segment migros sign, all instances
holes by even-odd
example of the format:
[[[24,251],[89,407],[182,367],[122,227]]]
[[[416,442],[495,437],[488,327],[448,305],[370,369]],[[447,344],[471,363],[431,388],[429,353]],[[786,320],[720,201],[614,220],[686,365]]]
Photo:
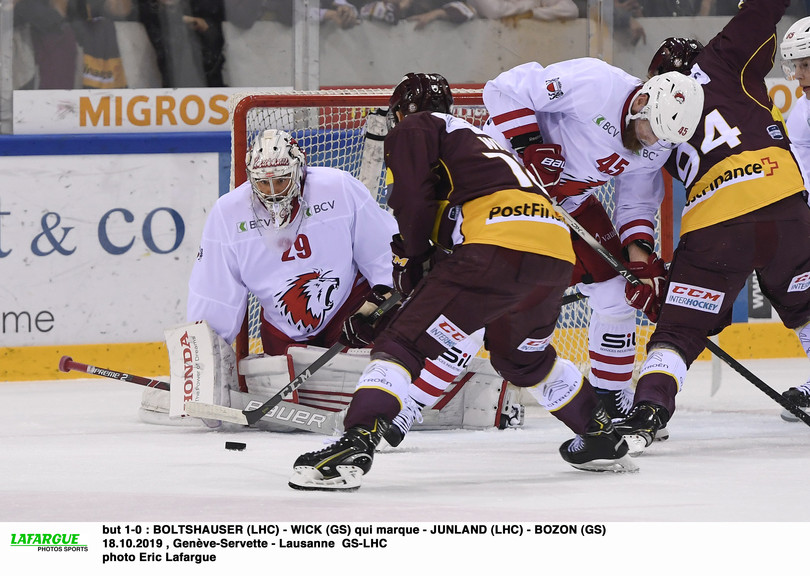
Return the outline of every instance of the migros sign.
[[[122,126],[131,126],[140,128],[157,127],[192,127],[202,125],[213,127],[225,125],[229,122],[229,112],[227,107],[228,95],[217,94],[204,98],[197,94],[189,94],[182,96],[170,94],[158,95],[137,94],[129,97],[114,95],[95,97],[83,96],[79,98],[79,124],[80,128]]]
[[[37,90],[13,91],[13,134],[80,134],[159,132],[230,132],[230,101],[234,96],[260,92],[287,92],[290,88],[180,88],[100,90]]]

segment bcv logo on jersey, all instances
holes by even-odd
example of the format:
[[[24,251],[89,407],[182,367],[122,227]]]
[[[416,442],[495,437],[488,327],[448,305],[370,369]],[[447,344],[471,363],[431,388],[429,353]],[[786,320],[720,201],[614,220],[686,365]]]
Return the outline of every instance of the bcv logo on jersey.
[[[674,305],[714,314],[718,314],[721,308],[724,299],[725,293],[691,285],[671,282],[667,294],[666,303]]]
[[[311,205],[308,205],[305,212],[305,217],[308,218],[314,215],[325,212],[329,210],[334,209],[335,205],[335,201],[333,200]]]

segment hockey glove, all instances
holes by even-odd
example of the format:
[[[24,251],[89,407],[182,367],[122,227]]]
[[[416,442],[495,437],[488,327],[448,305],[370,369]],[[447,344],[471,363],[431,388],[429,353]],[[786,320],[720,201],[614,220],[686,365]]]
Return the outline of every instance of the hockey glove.
[[[626,300],[631,307],[642,310],[651,322],[657,322],[663,301],[667,272],[663,261],[654,253],[650,255],[649,262],[634,261],[626,264],[626,269],[643,282],[638,285],[626,284],[625,293]]]
[[[402,296],[403,300],[407,299],[430,268],[430,259],[435,247],[433,247],[423,254],[417,257],[410,257],[406,255],[402,236],[398,234],[393,237],[391,245],[393,260],[393,281],[394,287]]]
[[[527,146],[523,153],[523,159],[524,165],[529,171],[533,173],[550,195],[555,186],[559,183],[565,166],[565,160],[561,153],[561,147],[556,144],[532,144]]]
[[[368,323],[366,319],[367,313],[371,313],[384,302],[390,296],[392,288],[382,285],[375,285],[367,297],[365,302],[356,313],[351,316],[344,322],[341,334],[338,339],[342,345],[352,348],[363,348],[371,345],[378,334],[382,332],[388,325],[398,309],[400,305],[395,305],[376,321],[373,325]]]

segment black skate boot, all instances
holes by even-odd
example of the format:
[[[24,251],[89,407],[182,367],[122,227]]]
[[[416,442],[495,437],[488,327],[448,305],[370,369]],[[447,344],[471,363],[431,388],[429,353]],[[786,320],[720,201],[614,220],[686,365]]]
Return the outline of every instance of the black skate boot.
[[[340,439],[322,450],[306,453],[298,457],[294,464],[294,473],[289,482],[289,486],[298,490],[320,490],[353,491],[359,489],[361,477],[369,471],[372,465],[374,452],[389,425],[386,421],[378,419],[371,430],[361,427],[354,427],[346,430]]]
[[[655,439],[658,432],[664,430],[669,419],[669,413],[665,408],[649,402],[643,401],[634,407],[629,416],[625,419],[615,423],[616,430],[626,439],[629,446],[631,456],[639,456]]]
[[[628,417],[633,405],[633,393],[631,389],[627,388],[619,390],[611,390],[594,387],[597,398],[602,402],[609,417],[613,420],[623,419]]]
[[[810,414],[810,393],[805,389],[807,385],[800,387],[792,387],[782,393],[783,398],[791,402],[801,409],[805,412]],[[786,409],[784,409],[781,415],[782,419],[789,422],[796,422],[800,419]]]
[[[399,445],[410,430],[415,421],[421,423],[423,420],[421,411],[422,406],[410,397],[406,397],[402,410],[395,416],[383,437],[390,446],[395,447]]]
[[[574,467],[582,470],[600,472],[608,471],[617,472],[635,472],[639,469],[628,456],[628,445],[622,437],[616,431],[602,404],[598,403],[591,420],[587,425],[585,433],[563,443],[560,447],[560,453],[563,459]]]

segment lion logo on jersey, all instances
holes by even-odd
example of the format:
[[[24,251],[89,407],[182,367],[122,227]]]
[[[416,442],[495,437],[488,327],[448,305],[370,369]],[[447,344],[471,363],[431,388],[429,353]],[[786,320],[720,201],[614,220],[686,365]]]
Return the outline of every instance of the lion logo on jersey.
[[[334,304],[332,297],[333,291],[339,287],[339,278],[327,277],[332,271],[315,270],[311,272],[302,274],[288,281],[286,291],[280,292],[275,295],[277,308],[290,324],[305,332],[312,332],[321,326],[328,311],[332,309]]]

